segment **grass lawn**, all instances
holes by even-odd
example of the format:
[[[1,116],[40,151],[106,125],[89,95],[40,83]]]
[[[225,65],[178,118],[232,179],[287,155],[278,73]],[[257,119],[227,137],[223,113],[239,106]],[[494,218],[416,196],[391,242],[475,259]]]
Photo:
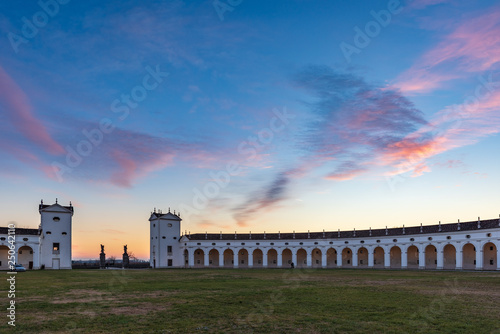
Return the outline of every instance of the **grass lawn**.
[[[7,275],[4,271],[1,297],[4,313],[0,332],[49,333],[283,333],[500,333],[500,272],[474,272],[359,270],[336,269],[328,270],[272,269],[265,270],[203,269],[176,269],[172,270],[104,270],[34,271],[16,274],[16,328],[7,325]]]

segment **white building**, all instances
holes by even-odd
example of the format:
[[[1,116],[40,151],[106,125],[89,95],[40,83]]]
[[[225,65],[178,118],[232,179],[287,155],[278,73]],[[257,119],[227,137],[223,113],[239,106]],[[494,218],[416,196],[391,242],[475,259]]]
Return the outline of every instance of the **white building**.
[[[74,210],[72,205],[66,206],[59,205],[56,199],[56,203],[52,205],[44,205],[43,202],[39,205],[39,212],[41,216],[41,222],[38,229],[0,227],[0,270],[9,270],[8,258],[12,236],[15,236],[14,249],[15,262],[22,265],[27,269],[39,269],[43,266],[46,269],[71,269],[72,265],[71,259],[72,235],[72,218]]]
[[[163,213],[154,211],[150,217],[150,263],[152,268],[186,267],[273,268],[290,268],[292,263],[297,267],[318,268],[388,268],[500,270],[500,219],[495,219],[411,227],[328,232],[239,234],[181,234],[181,218],[173,212]]]

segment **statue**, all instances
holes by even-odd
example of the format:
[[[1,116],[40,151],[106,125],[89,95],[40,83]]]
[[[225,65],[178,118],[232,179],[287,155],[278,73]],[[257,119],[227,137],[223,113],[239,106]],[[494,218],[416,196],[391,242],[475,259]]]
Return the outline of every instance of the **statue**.
[[[100,260],[100,269],[105,269],[106,267],[106,256],[104,252],[104,245],[101,244],[100,247],[101,247]]]
[[[122,268],[128,268],[129,266],[129,255],[127,253],[127,245],[124,245],[124,250],[122,264]]]

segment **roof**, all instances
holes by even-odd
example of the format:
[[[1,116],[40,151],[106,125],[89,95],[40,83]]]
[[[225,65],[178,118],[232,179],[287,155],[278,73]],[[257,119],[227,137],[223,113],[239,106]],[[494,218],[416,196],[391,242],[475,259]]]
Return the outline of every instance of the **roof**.
[[[43,211],[49,208],[53,209],[49,211],[56,211],[58,210],[64,212],[68,211],[72,213],[74,212],[74,209],[72,205],[71,204],[68,206],[63,206],[57,203],[49,205],[45,204],[44,205],[42,201],[42,204],[39,204],[39,211]]]
[[[182,220],[179,215],[170,212],[170,211],[166,213],[156,212],[156,211],[151,213],[151,216],[149,220],[152,220],[160,218],[160,219],[173,220],[179,221]]]
[[[40,230],[39,229],[25,228],[15,228],[15,234],[16,236],[21,235],[39,235]],[[0,227],[0,234],[2,234],[7,235],[8,233],[9,228],[7,227]]]
[[[393,228],[381,229],[363,230],[318,232],[284,233],[258,233],[260,234],[240,233],[223,234],[217,233],[204,233],[192,234],[185,236],[190,240],[264,240],[315,239],[352,238],[379,237],[426,234],[435,233],[448,233],[452,232],[482,230],[496,228],[500,228],[500,219],[497,218],[493,219],[480,221],[480,228],[478,228],[478,221],[420,226]]]

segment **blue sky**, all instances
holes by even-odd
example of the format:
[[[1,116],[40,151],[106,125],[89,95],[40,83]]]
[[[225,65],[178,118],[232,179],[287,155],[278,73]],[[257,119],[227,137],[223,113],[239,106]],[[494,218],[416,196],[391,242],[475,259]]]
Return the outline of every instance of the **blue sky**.
[[[495,1],[469,2],[439,0],[391,1],[161,1],[51,2],[6,3],[0,4],[0,170],[2,224],[15,220],[19,226],[37,227],[39,220],[35,205],[41,200],[75,204],[74,249],[75,257],[93,257],[102,242],[118,255],[123,244],[142,257],[147,257],[148,215],[154,208],[181,211],[185,229],[194,232],[222,232],[328,230],[409,225],[495,217],[498,213],[496,187],[499,183],[498,163],[500,86],[500,7]]]

